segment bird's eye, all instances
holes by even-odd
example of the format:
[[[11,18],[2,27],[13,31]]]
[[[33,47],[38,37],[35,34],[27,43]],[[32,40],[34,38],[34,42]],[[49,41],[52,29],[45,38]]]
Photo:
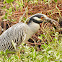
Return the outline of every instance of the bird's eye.
[[[41,16],[41,19],[43,19],[45,18]]]

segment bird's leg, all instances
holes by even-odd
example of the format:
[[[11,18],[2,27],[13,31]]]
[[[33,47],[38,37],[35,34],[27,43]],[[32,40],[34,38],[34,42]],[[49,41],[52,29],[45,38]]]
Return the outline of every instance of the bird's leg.
[[[17,53],[16,53],[20,60],[20,51],[21,50],[17,51]]]

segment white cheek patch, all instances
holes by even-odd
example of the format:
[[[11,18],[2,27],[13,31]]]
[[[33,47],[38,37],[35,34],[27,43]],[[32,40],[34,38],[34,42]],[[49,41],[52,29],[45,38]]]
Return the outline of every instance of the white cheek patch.
[[[34,17],[32,18],[38,21],[41,21],[41,19],[37,17]]]

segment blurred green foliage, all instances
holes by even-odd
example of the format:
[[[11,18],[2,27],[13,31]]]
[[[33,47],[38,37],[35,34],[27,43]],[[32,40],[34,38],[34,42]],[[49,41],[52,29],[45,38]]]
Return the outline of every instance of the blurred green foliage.
[[[8,3],[10,3],[14,1],[15,0],[4,0]]]
[[[57,0],[53,0],[56,2],[57,2]]]

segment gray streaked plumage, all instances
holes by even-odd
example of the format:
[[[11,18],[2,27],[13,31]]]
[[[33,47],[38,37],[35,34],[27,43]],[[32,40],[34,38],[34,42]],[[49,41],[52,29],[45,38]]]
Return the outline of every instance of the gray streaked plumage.
[[[12,26],[13,26],[6,30],[0,37],[0,52],[2,50],[4,51],[8,49],[8,50],[11,50],[14,49],[13,45],[12,45],[12,40],[16,43],[16,46],[19,46],[21,44],[22,41],[27,41],[34,34],[34,31],[31,30],[31,28],[29,28],[29,26],[27,24],[24,24],[24,23],[18,23]],[[37,30],[37,29],[35,29],[36,27],[34,29]],[[36,32],[36,31],[35,32]]]
[[[39,23],[42,23],[44,21],[42,20],[47,20],[48,18],[46,15],[42,14],[38,14],[40,13],[34,15],[30,17],[29,18],[29,23],[28,24],[22,23],[18,23],[14,25],[8,29],[0,35],[0,51],[6,51],[8,49],[9,50],[13,50],[14,48],[13,43],[12,45],[12,41],[17,44],[16,45],[15,47],[19,46],[21,43],[22,42],[24,42],[28,40],[32,35],[38,31],[40,27]],[[43,19],[40,18],[43,17]]]

